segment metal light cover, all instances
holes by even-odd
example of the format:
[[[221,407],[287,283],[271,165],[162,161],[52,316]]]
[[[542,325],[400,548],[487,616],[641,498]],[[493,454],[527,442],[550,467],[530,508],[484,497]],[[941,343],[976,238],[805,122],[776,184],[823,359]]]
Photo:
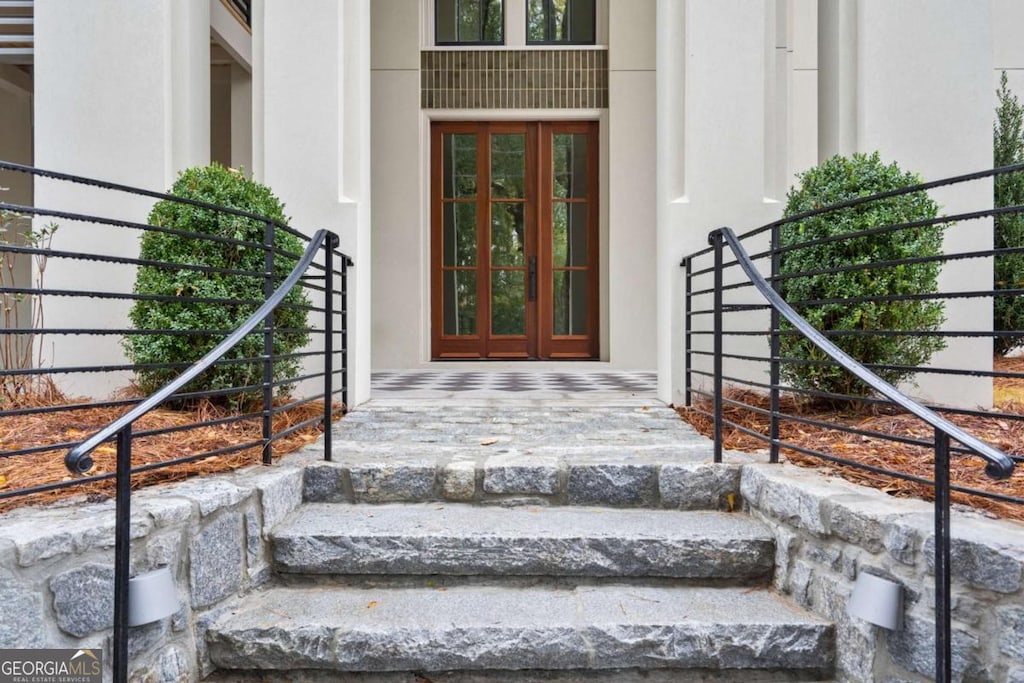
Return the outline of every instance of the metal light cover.
[[[176,613],[179,608],[178,598],[171,573],[166,566],[129,579],[128,626],[139,626],[163,619]]]
[[[903,587],[900,583],[869,573],[859,572],[850,598],[847,605],[847,614],[889,630],[896,630],[902,627],[903,619]]]

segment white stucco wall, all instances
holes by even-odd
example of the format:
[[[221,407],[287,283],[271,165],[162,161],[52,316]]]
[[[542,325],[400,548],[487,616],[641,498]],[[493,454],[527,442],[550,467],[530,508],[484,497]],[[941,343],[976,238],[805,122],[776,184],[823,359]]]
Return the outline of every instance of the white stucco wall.
[[[608,163],[607,182],[601,189],[607,194],[608,217],[607,259],[608,339],[607,358],[615,368],[652,370],[657,363],[657,339],[656,270],[650,266],[656,262],[657,235],[656,226],[656,50],[654,41],[657,4],[654,0],[642,0],[625,3],[612,1],[609,6],[609,106],[607,118]]]
[[[993,23],[988,3],[864,0],[785,0],[785,22],[781,21],[782,6],[763,3],[764,15],[747,11],[738,3],[692,1],[683,6],[666,1],[659,6],[659,290],[661,395],[667,400],[679,401],[682,383],[682,277],[677,271],[679,255],[705,247],[707,230],[725,223],[740,232],[779,216],[786,187],[794,182],[793,174],[834,154],[879,150],[884,158],[933,179],[984,168],[991,164],[992,51],[1011,65],[1019,58],[1020,47],[998,47],[1012,37],[1006,28],[993,32],[993,25],[1006,24],[1021,11],[1019,4],[994,2],[994,9],[1002,18]],[[973,406],[989,404],[992,396],[988,380],[924,377],[912,392],[927,398]],[[936,366],[988,369],[991,357],[990,341],[951,339],[947,349],[933,359]],[[982,330],[992,327],[987,305],[967,300],[947,302],[947,329]],[[932,193],[948,214],[991,202],[991,184],[983,182],[959,190]],[[975,288],[989,277],[986,262],[946,265],[940,286],[951,290]],[[959,251],[989,248],[989,222],[980,221],[950,230],[946,248]],[[747,346],[763,356],[765,340],[750,338]],[[784,126],[789,140],[779,145],[779,126]],[[788,109],[779,108],[779,95],[785,90]],[[785,183],[778,183],[777,168],[786,168]],[[785,44],[787,68],[778,69]],[[765,189],[759,202],[758,183]]]
[[[209,0],[155,0],[148,2],[71,3],[41,0],[34,5],[35,19],[35,162],[37,166],[157,190],[167,189],[179,169],[209,161]],[[35,187],[37,205],[144,222],[153,202],[63,183],[38,180]],[[135,269],[91,262],[50,259],[46,277],[47,287],[109,291],[131,291]],[[51,337],[44,340],[44,359],[53,366],[118,364],[125,361],[116,335]],[[96,251],[135,257],[138,235],[116,228],[62,221],[53,246],[58,249],[87,252]],[[126,323],[128,302],[108,302],[99,310],[70,298],[52,298],[46,305],[47,321],[61,327],[122,329]],[[76,375],[57,378],[68,394],[101,397],[129,382],[128,374]]]
[[[692,0],[684,5],[670,0],[659,0],[657,25],[658,157],[658,234],[657,259],[659,396],[665,401],[682,404],[684,380],[684,281],[680,258],[707,246],[707,233],[724,224],[740,233],[769,221],[780,212],[779,198],[766,193],[779,192],[781,183],[771,181],[768,171],[790,165],[772,156],[788,153],[789,146],[774,144],[768,118],[766,90],[779,75],[774,62],[786,50],[776,50],[777,13],[774,2],[759,3],[755,12],[744,0]],[[780,129],[787,129],[786,110],[772,113]]]
[[[1024,96],[1024,40],[1021,40],[1021,28],[1024,24],[1024,4],[1018,0],[991,0],[993,37],[993,63],[994,71],[993,92],[998,85],[1001,70],[1007,71],[1009,87],[1020,97]],[[993,109],[996,102],[993,94]]]
[[[959,0],[903,0],[897,4],[885,0],[859,0],[857,23],[857,142],[861,151],[879,150],[883,158],[898,161],[902,168],[918,171],[930,181],[986,168],[992,164],[992,119],[993,25],[989,2],[963,2]],[[967,406],[990,406],[992,394],[990,379],[922,377],[916,393],[939,401]],[[991,370],[991,339],[949,339],[947,349],[933,356],[932,363],[938,367]],[[945,291],[971,290],[988,287],[992,280],[990,259],[951,262],[944,265],[938,286]],[[940,189],[930,193],[947,215],[992,205],[992,182],[983,181],[951,189]],[[946,301],[946,330],[992,330],[990,300],[962,299]],[[991,220],[957,224],[946,231],[945,248],[951,252],[991,249]]]
[[[372,3],[371,34],[371,106],[374,123],[372,132],[373,260],[373,334],[372,367],[377,368],[400,368],[415,367],[427,359],[429,320],[428,233],[426,219],[429,126],[420,112],[420,0],[390,0]]]
[[[349,315],[350,401],[357,404],[369,397],[371,260],[370,255],[370,141],[369,0],[309,0],[299,12],[289,0],[263,0],[254,3],[253,77],[253,178],[268,184],[283,201],[294,228],[310,234],[321,227],[340,233],[342,250],[354,259],[356,266],[349,273]]]

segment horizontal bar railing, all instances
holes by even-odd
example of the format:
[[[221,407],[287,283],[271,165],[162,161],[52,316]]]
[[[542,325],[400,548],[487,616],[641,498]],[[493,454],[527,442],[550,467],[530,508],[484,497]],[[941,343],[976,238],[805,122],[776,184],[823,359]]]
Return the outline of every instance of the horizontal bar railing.
[[[114,680],[127,681],[128,649],[125,617],[129,566],[128,516],[132,476],[148,482],[171,468],[190,467],[193,474],[209,469],[192,465],[221,458],[272,461],[274,444],[308,442],[310,431],[322,430],[326,460],[331,458],[331,421],[348,403],[348,269],[355,264],[339,248],[339,236],[323,229],[309,237],[282,222],[255,213],[168,194],[0,161],[0,173],[26,173],[47,183],[73,183],[90,189],[60,194],[63,204],[87,201],[90,211],[74,211],[72,206],[32,206],[22,202],[0,202],[6,234],[0,235],[0,291],[8,316],[0,321],[0,347],[19,353],[1,358],[0,423],[47,418],[65,413],[126,410],[88,436],[64,432],[0,439],[0,476],[7,468],[51,460],[59,450],[74,477],[0,478],[0,504],[7,506],[36,495],[52,496],[68,488],[94,492],[99,484],[115,485],[115,587]],[[124,231],[128,245],[141,233],[155,233],[260,254],[261,268],[229,261],[225,267],[156,260],[107,249],[110,239],[82,239],[96,229]],[[138,198],[189,205],[245,230],[213,235],[146,223],[114,213],[121,204],[92,202],[87,193],[126,193],[138,213]],[[67,351],[76,343],[156,336],[214,346],[199,359],[185,356],[165,362],[127,362]],[[139,302],[183,306],[206,306],[236,312],[245,322],[220,329],[218,325],[147,328],[127,325],[127,316],[109,315],[111,303],[124,306]],[[263,296],[210,295],[199,289],[168,295],[122,289],[125,274],[144,267],[157,271],[192,273],[199,284],[204,278],[248,278]],[[61,388],[65,381],[100,378],[106,381],[144,371],[165,373],[169,379],[148,396],[115,395],[108,398],[67,399]],[[16,265],[31,260],[52,270],[84,263],[117,271],[118,277],[91,276],[80,285],[49,287],[33,269],[30,280],[19,281]],[[198,430],[232,429],[234,442],[212,439],[195,452],[166,450],[133,463],[132,451],[139,438],[185,440]],[[137,426],[137,420],[171,401],[178,407],[208,400],[236,404],[233,410],[220,409]],[[250,381],[212,388],[194,388],[193,381],[210,371],[239,367]],[[31,230],[29,221],[59,220],[61,233],[41,243],[15,241],[14,234]],[[85,326],[61,325],[61,315],[36,316],[55,302],[90,312]],[[99,466],[94,450],[111,440],[116,444],[114,469]],[[280,335],[297,335],[311,342],[303,349],[278,351],[274,341]],[[223,356],[244,340],[262,346],[262,351],[238,357]],[[274,315],[288,311],[307,320],[304,328],[277,324]],[[62,234],[77,230],[79,250],[60,245]],[[283,234],[297,238],[298,249],[280,246],[276,238]],[[275,363],[295,363],[296,373],[278,376]],[[45,358],[43,349],[58,340],[60,352]],[[286,299],[289,293],[300,288],[314,295]],[[302,393],[289,398],[284,388],[301,385]],[[98,205],[116,207],[102,216],[91,210]],[[14,311],[20,306],[31,312],[19,318]]]
[[[811,246],[888,234],[906,234],[931,225],[949,234],[954,228],[992,230],[989,220],[1024,214],[1024,205],[965,210],[933,219],[905,222],[782,244],[781,230],[812,217],[827,218],[830,214],[890,198],[1024,171],[1022,163],[855,198],[778,220],[740,235],[725,227],[709,234],[709,246],[682,259],[685,275],[685,405],[713,431],[716,459],[720,459],[727,429],[735,443],[760,443],[768,447],[773,463],[783,449],[800,457],[898,479],[935,490],[936,639],[937,680],[950,678],[950,565],[949,508],[951,492],[1010,506],[1024,505],[1019,488],[967,485],[951,481],[949,458],[977,456],[987,476],[997,481],[1011,478],[1016,464],[1024,462],[1024,446],[1008,453],[984,441],[953,419],[982,424],[1019,425],[1024,419],[1024,392],[1020,404],[1000,402],[995,409],[943,405],[914,399],[880,376],[924,376],[1024,382],[1024,367],[1009,361],[987,365],[975,358],[960,368],[945,355],[943,363],[922,366],[890,361],[861,362],[839,346],[864,338],[956,340],[975,343],[991,339],[1017,340],[1024,338],[1024,330],[988,329],[985,316],[975,317],[984,324],[949,323],[934,329],[848,329],[816,329],[796,310],[903,302],[970,302],[970,306],[985,306],[1024,294],[1024,288],[1011,282],[980,286],[976,278],[963,279],[934,292],[883,291],[874,294],[793,299],[783,295],[786,283],[807,277],[857,276],[884,277],[887,270],[922,265],[940,269],[977,260],[986,274],[994,259],[1024,255],[1024,244],[986,248],[984,231],[969,249],[949,248],[966,242],[947,241],[944,253],[852,262],[825,262],[781,275],[780,263],[788,255]],[[895,461],[864,461],[848,449],[835,451],[829,445],[845,438],[927,451],[932,476],[922,475],[917,467],[901,471]],[[790,386],[782,381],[781,368],[842,368],[857,391]],[[805,410],[814,403],[857,405],[873,410],[880,420],[840,420],[834,409]],[[782,351],[782,339],[806,339],[818,352],[807,357],[794,357]],[[927,430],[894,431],[881,420],[886,415],[908,416]],[[805,430],[831,437],[808,441],[798,438]],[[792,408],[783,408],[782,392],[792,397]],[[759,352],[759,340],[767,340],[767,353]],[[782,425],[792,426],[784,437]]]

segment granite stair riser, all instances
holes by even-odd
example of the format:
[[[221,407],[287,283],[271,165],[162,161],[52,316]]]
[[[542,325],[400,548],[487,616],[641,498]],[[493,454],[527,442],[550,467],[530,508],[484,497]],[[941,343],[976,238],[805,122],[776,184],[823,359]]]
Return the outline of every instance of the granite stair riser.
[[[311,463],[305,470],[302,504],[267,536],[278,587],[246,597],[211,623],[206,638],[211,663],[227,672],[262,671],[268,681],[278,672],[296,680],[391,682],[524,683],[531,681],[782,681],[827,679],[833,671],[834,627],[763,588],[772,580],[777,549],[770,529],[739,512],[742,456],[711,465],[708,443],[664,405],[629,401],[614,405],[454,406],[388,404],[354,412],[337,426],[331,462]]]
[[[592,454],[571,459],[565,456],[496,456],[437,458],[437,454],[420,458],[346,455],[347,460],[315,464],[305,469],[304,496],[305,502],[362,503],[415,502],[470,502],[494,505],[532,504],[631,507],[690,510],[733,510],[739,505],[739,463],[686,462],[688,456],[678,453],[636,453]]]
[[[608,586],[559,591],[506,589],[493,587],[441,590],[337,590],[327,594],[317,590],[277,589],[251,599],[247,606],[213,624],[208,634],[211,660],[219,667],[262,670],[333,669],[348,671],[432,671],[506,669],[708,668],[715,669],[773,668],[826,673],[831,668],[833,637],[831,625],[800,612],[770,594],[729,589],[683,589]]]
[[[294,513],[272,536],[275,567],[279,572],[315,574],[480,575],[495,576],[664,577],[750,581],[770,578],[774,560],[774,539],[767,529],[745,516],[702,512],[643,511],[584,508],[482,508],[464,505],[441,506],[407,505],[362,506],[307,504]]]
[[[373,537],[323,541],[280,541],[275,552],[275,561],[279,571],[313,574],[373,574],[531,576],[644,577],[700,578],[746,580],[771,578],[773,547],[769,542],[753,548],[746,544],[680,545],[657,541],[588,540],[581,542],[494,538],[492,543],[467,547],[458,539],[384,539]]]

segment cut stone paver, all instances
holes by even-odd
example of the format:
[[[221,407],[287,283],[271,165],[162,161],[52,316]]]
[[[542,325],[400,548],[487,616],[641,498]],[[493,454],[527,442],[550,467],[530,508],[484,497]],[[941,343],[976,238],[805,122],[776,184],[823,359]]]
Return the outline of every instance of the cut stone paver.
[[[617,398],[588,401],[530,400],[424,401],[373,400],[359,407],[335,425],[331,463],[313,463],[306,471],[305,500],[312,502],[373,502],[537,500],[576,505],[653,506],[695,509],[724,507],[730,493],[739,494],[736,467],[719,472],[710,464],[711,443],[657,399]],[[677,468],[685,464],[702,466],[706,481],[696,483],[702,489],[714,479],[714,491],[688,489],[677,469],[665,469],[672,481],[659,482],[661,468]]]
[[[212,662],[224,668],[278,670],[335,668],[350,671],[406,671],[647,668],[784,668],[791,671],[828,669],[832,662],[833,626],[771,593],[738,589],[602,585],[568,588],[466,586],[437,589],[394,588],[274,589],[250,598],[244,606],[214,623],[207,634]]]
[[[564,507],[487,508],[464,505],[361,505],[306,504],[272,534],[275,562],[279,571],[319,574],[395,574],[605,576],[651,576],[689,578],[748,579],[769,578],[774,560],[774,539],[766,527],[746,516],[703,512]]]

